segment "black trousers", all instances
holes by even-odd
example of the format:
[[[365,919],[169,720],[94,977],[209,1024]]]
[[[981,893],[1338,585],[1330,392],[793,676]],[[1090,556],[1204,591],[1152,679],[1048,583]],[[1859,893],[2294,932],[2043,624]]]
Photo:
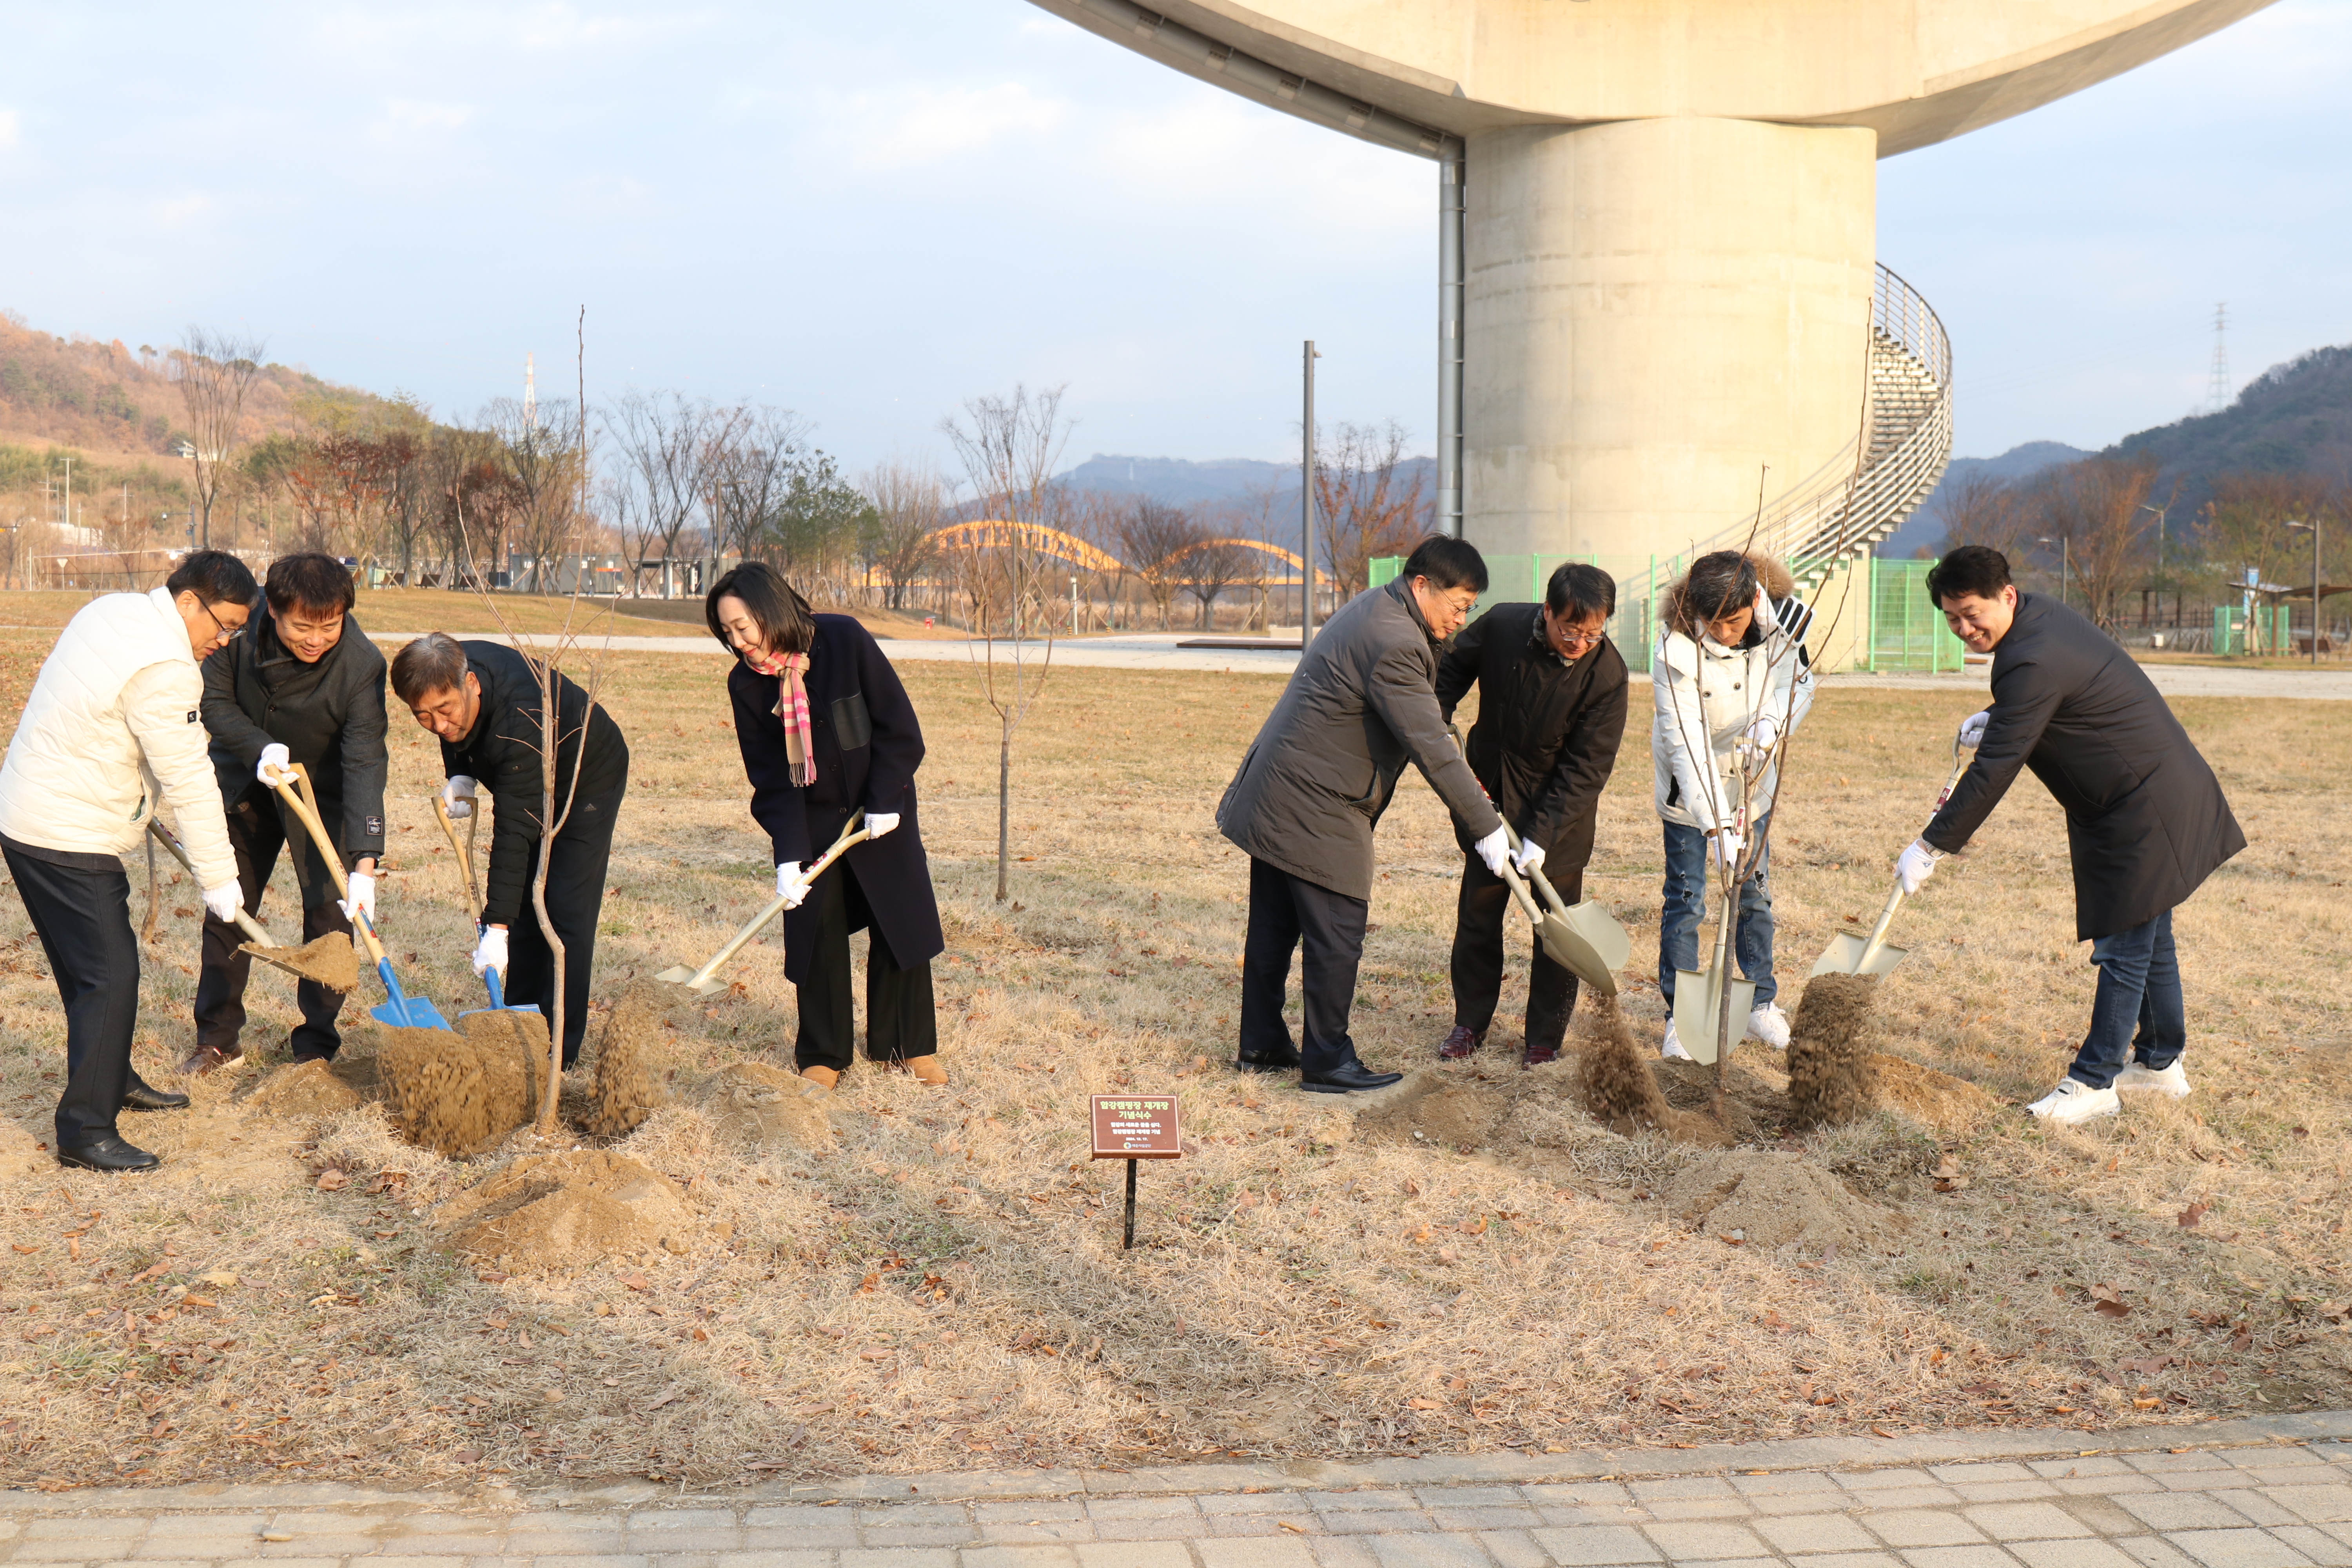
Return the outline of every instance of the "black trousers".
[[[246,936],[234,923],[216,921],[208,911],[204,918],[201,964],[194,1007],[197,1043],[234,1056],[247,1016],[244,997],[254,959],[238,950]],[[288,847],[283,820],[273,793],[257,788],[227,805],[226,821],[247,913],[257,913],[281,849]],[[352,925],[340,910],[332,880],[315,844],[303,833],[289,853],[302,909],[301,941],[308,942],[335,931],[349,937]],[[295,1058],[332,1058],[341,1045],[336,1022],[344,997],[319,982],[298,981],[295,999],[302,1019],[289,1041]],[[322,802],[322,820],[340,821],[340,811],[331,816]]]
[[[129,879],[118,860],[109,869],[66,865],[37,858],[10,841],[0,847],[54,976],[67,1021],[67,1076],[54,1120],[58,1149],[71,1149],[115,1133],[117,1114],[131,1076],[131,1058],[141,971],[138,946],[130,918]]]
[[[625,782],[599,797],[577,799],[562,830],[555,837],[550,856],[545,900],[550,920],[564,946],[564,1036],[562,1059],[566,1069],[575,1065],[584,1038],[595,943],[616,816],[625,790]],[[554,957],[528,896],[509,931],[509,965],[504,981],[504,998],[509,1005],[535,1005],[552,1020]],[[534,840],[526,864],[526,886],[536,882],[541,845]]]
[[[794,1059],[799,1068],[822,1067],[840,1072],[853,1064],[856,1028],[851,985],[849,936],[855,929],[870,931],[866,989],[867,1018],[866,1052],[869,1061],[890,1062],[932,1055],[937,1051],[936,1011],[929,961],[901,968],[888,947],[852,869],[838,860],[820,877],[808,896],[815,902],[819,925],[807,978],[796,987],[799,1012]]]
[[[1451,978],[1455,1005],[1454,1023],[1481,1037],[1487,1032],[1496,1010],[1505,961],[1506,926],[1516,925],[1512,897],[1507,885],[1475,855],[1467,857],[1457,902],[1457,926],[1451,954]],[[1553,961],[1530,930],[1532,953],[1524,1035],[1528,1048],[1560,1048],[1577,996],[1578,982],[1572,972]],[[1572,904],[1580,899],[1581,867],[1561,879],[1548,872],[1564,901]]]
[[[1297,1048],[1303,1074],[1317,1077],[1357,1058],[1349,1024],[1368,919],[1369,902],[1330,890],[1253,858],[1244,962],[1239,1049],[1243,1058],[1282,1058],[1294,1048],[1283,1011],[1293,955],[1303,948],[1302,976],[1304,1034]]]

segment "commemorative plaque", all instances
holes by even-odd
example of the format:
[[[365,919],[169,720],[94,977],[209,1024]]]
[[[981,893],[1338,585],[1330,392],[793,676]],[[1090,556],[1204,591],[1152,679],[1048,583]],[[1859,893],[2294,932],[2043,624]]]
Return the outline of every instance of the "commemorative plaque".
[[[1133,1247],[1138,1162],[1149,1159],[1177,1159],[1181,1153],[1179,1111],[1175,1097],[1167,1094],[1130,1093],[1091,1095],[1092,1159],[1121,1159],[1127,1162],[1123,1250]]]

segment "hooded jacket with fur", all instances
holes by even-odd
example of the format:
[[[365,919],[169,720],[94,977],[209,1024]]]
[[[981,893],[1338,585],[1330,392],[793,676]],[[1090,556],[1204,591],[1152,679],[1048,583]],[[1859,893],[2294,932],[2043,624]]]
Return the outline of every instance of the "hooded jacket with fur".
[[[1802,638],[1812,613],[1793,593],[1793,583],[1780,563],[1765,557],[1757,561],[1759,585],[1754,618],[1739,646],[1728,648],[1700,629],[1696,637],[1673,629],[1685,581],[1669,588],[1653,661],[1654,805],[1663,820],[1710,832],[1729,825],[1745,830],[1774,807],[1779,782],[1778,760],[1764,769],[1748,794],[1745,820],[1737,824],[1741,796],[1739,742],[1759,718],[1769,716],[1782,737],[1795,731],[1811,708],[1814,684]]]

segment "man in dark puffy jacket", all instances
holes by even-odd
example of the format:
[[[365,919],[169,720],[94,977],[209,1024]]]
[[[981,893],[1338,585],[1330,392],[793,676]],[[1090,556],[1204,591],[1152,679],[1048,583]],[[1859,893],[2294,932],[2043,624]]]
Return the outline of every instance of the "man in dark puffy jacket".
[[[1216,825],[1251,860],[1250,904],[1245,943],[1237,1066],[1250,1071],[1300,1069],[1302,1089],[1328,1094],[1385,1087],[1403,1075],[1372,1071],[1359,1060],[1348,1029],[1372,882],[1372,833],[1410,760],[1470,833],[1476,852],[1494,868],[1508,856],[1501,822],[1446,732],[1433,689],[1438,645],[1460,627],[1488,579],[1482,559],[1467,542],[1433,536],[1416,548],[1396,581],[1357,596],[1330,618],[1307,649],[1219,804]],[[1303,946],[1304,1039],[1296,1049],[1282,1013],[1292,958]]]
[[[1975,742],[1975,757],[1943,807],[1896,864],[1905,892],[1916,891],[1943,857],[1963,847],[2024,767],[2032,770],[2064,810],[2075,891],[2077,940],[2089,940],[2098,975],[2090,1028],[2064,1079],[2027,1110],[2063,1125],[2118,1112],[2118,1089],[2152,1089],[2179,1100],[2191,1091],[2181,1063],[2188,1031],[2170,912],[2246,842],[2212,772],[2147,676],[2114,640],[2063,604],[2016,589],[2002,554],[1978,545],[1948,553],[1928,574],[1927,587],[1957,637],[1973,652],[1991,652],[1993,706],[1963,722],[1961,742]]]
[[[352,931],[352,921],[310,832],[264,779],[300,763],[311,779],[322,824],[335,838],[353,902],[373,920],[376,866],[384,846],[384,794],[387,768],[384,659],[350,614],[356,599],[352,574],[330,555],[303,552],[273,562],[245,634],[205,658],[202,715],[248,912],[257,912],[282,847],[291,861],[301,910],[301,941]],[[200,1076],[242,1060],[243,999],[252,963],[237,925],[206,916],[195,1005],[196,1045],[181,1070]],[[343,994],[306,978],[296,988],[301,1018],[289,1041],[296,1061],[333,1058],[341,1043],[336,1023]]]
[[[1554,571],[1542,605],[1507,604],[1493,607],[1454,638],[1439,662],[1434,695],[1447,720],[1474,683],[1479,689],[1478,721],[1467,738],[1467,761],[1492,802],[1520,835],[1514,864],[1521,875],[1540,868],[1566,901],[1580,900],[1582,872],[1592,850],[1600,796],[1612,773],[1627,719],[1629,672],[1605,633],[1615,606],[1614,582],[1596,566],[1570,563]],[[1512,900],[1507,886],[1482,862],[1465,836],[1465,862],[1451,962],[1455,1022],[1437,1053],[1442,1060],[1465,1059],[1479,1048],[1497,1006],[1504,959],[1504,929]],[[1527,1006],[1523,1065],[1530,1068],[1557,1060],[1575,1002],[1577,979],[1535,940]]]

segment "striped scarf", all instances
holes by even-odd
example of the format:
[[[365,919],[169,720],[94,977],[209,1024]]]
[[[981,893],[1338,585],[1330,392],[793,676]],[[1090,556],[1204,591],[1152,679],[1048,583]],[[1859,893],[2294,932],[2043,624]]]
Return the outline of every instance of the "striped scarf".
[[[755,657],[746,654],[745,662],[759,674],[779,677],[779,701],[773,711],[782,722],[792,782],[803,788],[815,783],[811,710],[803,678],[810,663],[807,654]]]

